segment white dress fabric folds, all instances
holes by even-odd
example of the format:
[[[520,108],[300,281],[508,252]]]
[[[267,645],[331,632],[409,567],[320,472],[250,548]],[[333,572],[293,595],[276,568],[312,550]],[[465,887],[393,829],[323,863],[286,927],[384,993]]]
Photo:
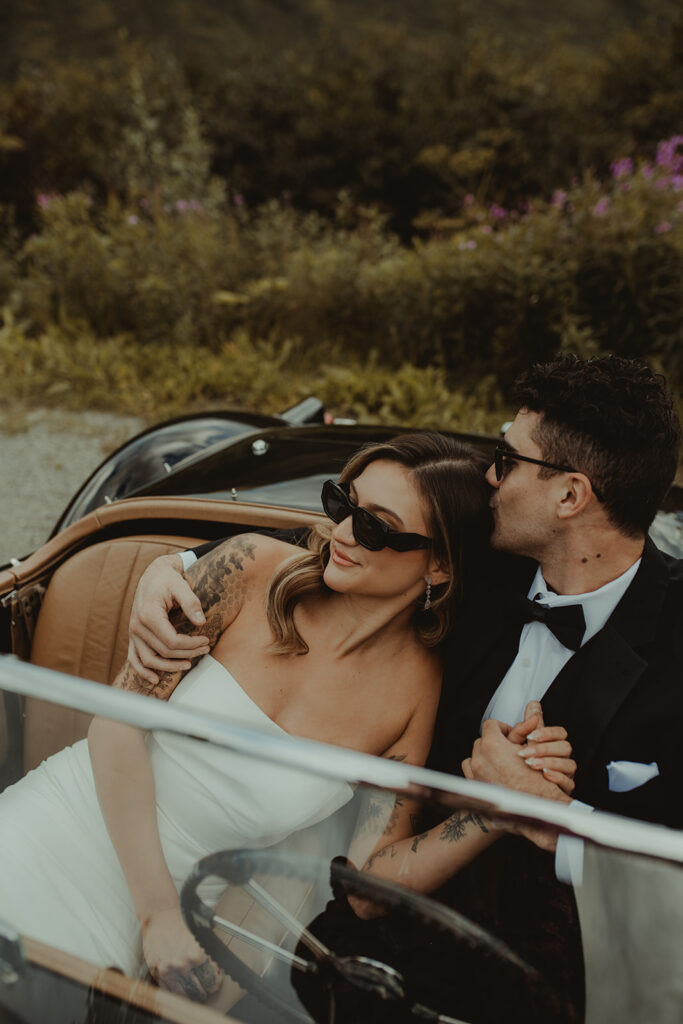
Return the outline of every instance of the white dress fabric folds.
[[[139,973],[142,961],[140,931],[126,883],[103,819],[95,789],[87,741],[82,740],[56,754],[0,795],[0,919],[27,935],[98,964],[118,968],[131,976]],[[197,859],[221,849],[269,847],[298,830],[325,819],[352,798],[351,786],[223,750],[205,742],[169,733],[149,733],[147,741],[154,772],[157,815],[164,854],[178,890]],[[247,695],[227,669],[208,655],[180,682],[170,699],[173,704],[217,715],[266,731],[285,734]],[[209,883],[201,892],[207,900],[219,898],[220,886],[211,893]]]

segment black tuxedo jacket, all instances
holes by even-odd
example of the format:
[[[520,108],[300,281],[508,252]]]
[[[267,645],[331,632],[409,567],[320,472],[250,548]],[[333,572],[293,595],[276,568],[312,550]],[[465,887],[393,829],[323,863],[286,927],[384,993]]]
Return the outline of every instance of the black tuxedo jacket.
[[[637,575],[603,629],[575,653],[552,683],[541,701],[546,723],[566,726],[578,766],[575,796],[597,808],[679,828],[683,827],[682,772],[678,753],[683,735],[683,562],[662,554],[648,539]],[[571,888],[555,880],[554,858],[521,837],[507,836],[495,843],[442,889],[439,898],[500,937],[538,971],[563,1009],[552,1018],[572,1022],[583,1020],[583,965],[578,918]],[[469,756],[489,701],[517,653],[522,623],[511,615],[512,595],[527,595],[537,564],[507,556],[494,559],[485,597],[475,600],[446,654],[444,683],[429,767],[460,774],[462,760]],[[658,762],[660,776],[629,792],[610,792],[606,765],[611,761]],[[476,965],[468,971],[468,987],[477,992],[491,992],[492,1018],[505,1019],[505,997],[497,1005],[495,991],[506,991],[489,967]],[[526,1019],[543,1019],[533,1009]]]
[[[577,764],[575,797],[601,809],[683,829],[682,768],[679,750],[683,742],[683,562],[661,553],[649,539],[635,578],[603,629],[576,652],[551,684],[542,701],[546,724],[566,726]],[[443,690],[430,767],[457,774],[480,731],[481,718],[494,692],[517,653],[522,623],[509,614],[512,593],[527,595],[537,564],[505,557],[494,564],[485,609],[481,598],[470,611],[468,620],[447,651]],[[612,761],[657,762],[660,776],[627,793],[610,792],[606,765]]]

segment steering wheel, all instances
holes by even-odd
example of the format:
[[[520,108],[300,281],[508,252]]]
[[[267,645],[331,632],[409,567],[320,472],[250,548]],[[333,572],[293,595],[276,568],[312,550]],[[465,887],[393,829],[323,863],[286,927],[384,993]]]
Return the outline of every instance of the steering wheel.
[[[286,998],[280,986],[252,970],[221,941],[212,929],[218,927],[286,963],[317,990],[316,1004],[326,996],[329,1007],[326,1019],[333,1020],[336,993],[341,989],[363,990],[375,1003],[392,1004],[403,1018],[457,1024],[456,1019],[412,1000],[403,976],[391,965],[367,956],[338,955],[300,923],[251,876],[261,874],[309,881],[328,873],[334,896],[353,896],[372,901],[386,911],[401,911],[431,930],[465,942],[472,947],[497,959],[503,959],[518,969],[531,981],[538,981],[537,972],[525,963],[501,941],[463,916],[427,897],[350,867],[343,857],[335,858],[331,864],[316,856],[264,850],[217,851],[197,862],[181,888],[180,904],[185,921],[199,943],[221,968],[243,988],[282,1015],[284,1020],[309,1024],[312,1018],[299,1007],[292,996]],[[244,889],[299,939],[298,949],[306,948],[312,956],[307,959],[218,916],[198,895],[198,886],[210,876]]]

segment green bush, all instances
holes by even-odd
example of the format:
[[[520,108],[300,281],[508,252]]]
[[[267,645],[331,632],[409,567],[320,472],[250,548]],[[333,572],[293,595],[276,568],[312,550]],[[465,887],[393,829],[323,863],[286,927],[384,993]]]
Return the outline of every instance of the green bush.
[[[351,225],[347,197],[341,197],[336,224],[273,202],[254,213],[218,200],[210,207],[170,204],[159,210],[124,207],[113,201],[103,210],[81,193],[43,199],[44,228],[21,249],[11,304],[15,314],[39,333],[54,324],[82,323],[93,337],[131,336],[144,345],[173,344],[178,352],[200,346],[217,352],[241,328],[250,337],[301,338],[303,358],[316,368],[322,361],[366,360],[369,353],[390,370],[410,361],[420,367],[438,366],[459,381],[476,381],[493,373],[505,391],[521,366],[579,342],[585,351],[603,349],[659,360],[678,385],[681,380],[681,297],[683,293],[682,140],[661,143],[655,165],[618,161],[607,184],[588,174],[584,181],[521,214],[472,202],[458,231],[435,230],[433,237],[408,248],[387,230],[382,216],[365,208]]]
[[[459,219],[466,195],[512,208],[530,197],[544,197],[590,168],[604,176],[615,152],[642,157],[661,139],[679,130],[683,96],[683,12],[676,7],[611,40],[601,52],[589,54],[554,37],[539,37],[525,49],[514,49],[486,25],[485,15],[460,5],[449,29],[430,34],[376,21],[339,21],[333,10],[322,8],[317,35],[278,49],[254,40],[227,53],[221,70],[210,60],[183,65],[166,50],[123,40],[113,56],[85,62],[24,65],[0,95],[0,132],[20,140],[26,155],[10,187],[28,202],[35,191],[63,193],[81,188],[102,200],[114,194],[125,204],[146,196],[151,202],[202,199],[207,170],[218,176],[232,196],[244,197],[252,207],[283,197],[297,208],[332,215],[339,191],[346,188],[356,203],[380,207],[405,242],[429,212]]]

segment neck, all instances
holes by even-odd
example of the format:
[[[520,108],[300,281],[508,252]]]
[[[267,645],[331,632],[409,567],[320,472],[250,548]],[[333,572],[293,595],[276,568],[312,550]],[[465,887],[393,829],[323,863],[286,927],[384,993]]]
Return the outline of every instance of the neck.
[[[404,642],[408,638],[413,639],[412,620],[415,599],[419,597],[420,589],[415,587],[415,591],[392,598],[361,597],[349,594],[329,593],[322,603],[317,596],[314,602],[305,602],[306,608],[302,610],[319,636],[323,639],[327,649],[334,658],[342,658],[364,648],[378,644]]]
[[[544,554],[540,561],[541,570],[546,583],[557,593],[566,595],[586,593],[596,590],[620,576],[632,566],[643,553],[645,537],[629,538],[611,529],[605,529],[563,538],[563,543]]]

